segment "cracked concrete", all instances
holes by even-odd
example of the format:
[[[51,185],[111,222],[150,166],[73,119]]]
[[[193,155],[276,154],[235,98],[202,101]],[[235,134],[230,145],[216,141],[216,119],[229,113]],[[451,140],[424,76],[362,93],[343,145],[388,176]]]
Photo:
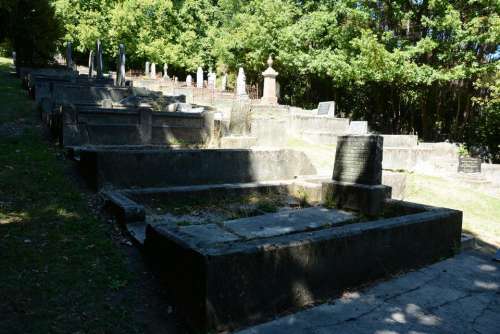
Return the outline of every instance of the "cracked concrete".
[[[466,251],[455,257],[375,285],[359,291],[346,292],[339,298],[318,306],[240,331],[236,334],[285,334],[367,333],[381,334],[424,333],[461,333],[500,334],[500,263],[491,261],[491,255],[472,251]]]

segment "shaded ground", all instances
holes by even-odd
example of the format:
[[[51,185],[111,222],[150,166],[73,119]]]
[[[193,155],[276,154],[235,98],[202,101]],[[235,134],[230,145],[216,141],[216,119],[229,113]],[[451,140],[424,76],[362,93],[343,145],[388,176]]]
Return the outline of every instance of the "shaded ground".
[[[342,297],[325,304],[238,332],[240,334],[324,334],[328,333],[351,334],[375,334],[422,333],[457,334],[461,333],[494,334],[499,333],[500,325],[500,264],[491,261],[491,257],[474,251],[467,251],[455,257],[360,291],[347,292]]]
[[[59,148],[47,142],[31,102],[21,88],[19,80],[9,73],[10,60],[0,57],[0,333],[175,333],[175,321],[172,308],[163,297],[158,283],[148,270],[136,249],[126,245],[113,223],[98,219],[94,208],[99,207],[97,196],[85,191],[71,178],[71,167]]]

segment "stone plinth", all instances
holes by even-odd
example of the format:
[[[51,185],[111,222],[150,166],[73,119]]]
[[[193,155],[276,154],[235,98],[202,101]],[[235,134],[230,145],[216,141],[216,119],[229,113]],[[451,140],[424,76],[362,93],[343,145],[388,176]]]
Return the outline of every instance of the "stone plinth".
[[[334,205],[339,208],[344,208],[362,212],[364,214],[371,216],[376,216],[382,214],[385,200],[390,197],[391,188],[381,184],[382,174],[383,137],[374,135],[369,136],[342,136],[338,137],[334,169],[331,181],[323,184],[323,191],[325,201]]]
[[[278,103],[276,87],[276,78],[278,74],[272,67],[273,61],[271,56],[269,56],[268,63],[269,67],[262,74],[264,78],[263,96],[261,99],[261,104],[276,104]]]

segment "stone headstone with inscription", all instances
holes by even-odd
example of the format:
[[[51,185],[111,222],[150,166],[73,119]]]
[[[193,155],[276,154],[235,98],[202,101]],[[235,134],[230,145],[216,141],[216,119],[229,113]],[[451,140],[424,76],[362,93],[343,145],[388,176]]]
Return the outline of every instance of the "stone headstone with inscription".
[[[469,157],[459,157],[459,159],[458,172],[463,173],[481,173],[481,159],[477,158]]]
[[[337,145],[334,168],[333,177],[334,181],[346,182],[370,185],[377,185],[381,184],[382,172],[383,137],[375,135],[373,136],[340,136],[337,141]]]
[[[327,201],[334,203],[336,207],[359,211],[366,215],[375,216],[380,215],[383,211],[385,199],[390,196],[391,188],[381,184],[382,176],[383,142],[383,137],[378,135],[365,135],[363,136],[339,136],[337,140],[337,146],[332,181],[323,183],[323,192]]]
[[[335,102],[333,101],[328,101],[324,102],[320,102],[318,105],[317,112],[318,115],[323,115],[334,116],[335,114]]]

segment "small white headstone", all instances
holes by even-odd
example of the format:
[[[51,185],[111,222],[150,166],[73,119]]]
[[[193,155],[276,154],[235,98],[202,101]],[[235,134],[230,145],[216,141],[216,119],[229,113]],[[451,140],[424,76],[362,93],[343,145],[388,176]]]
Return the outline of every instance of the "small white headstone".
[[[242,98],[248,98],[248,96],[246,92],[246,77],[244,71],[242,67],[240,67],[239,70],[237,78],[237,82],[236,93],[237,97]]]
[[[156,79],[156,64],[154,63],[151,64],[150,78],[152,79]]]
[[[323,115],[334,116],[335,114],[335,102],[333,101],[328,101],[324,102],[320,102],[318,105],[317,112],[318,115]]]
[[[150,70],[150,64],[147,60],[147,62],[145,62],[145,76],[149,76]]]
[[[186,78],[186,84],[189,88],[190,87],[192,86],[192,77],[189,73]]]
[[[349,129],[348,130],[349,134],[356,135],[364,135],[368,133],[368,125],[367,121],[351,121],[349,125]]]
[[[226,91],[227,87],[227,75],[228,74],[224,73],[221,80],[221,91]]]
[[[169,79],[168,72],[168,65],[166,64],[164,64],[163,69],[163,79]]]
[[[201,67],[198,67],[197,72],[196,83],[196,87],[199,88],[203,88],[203,71]]]

